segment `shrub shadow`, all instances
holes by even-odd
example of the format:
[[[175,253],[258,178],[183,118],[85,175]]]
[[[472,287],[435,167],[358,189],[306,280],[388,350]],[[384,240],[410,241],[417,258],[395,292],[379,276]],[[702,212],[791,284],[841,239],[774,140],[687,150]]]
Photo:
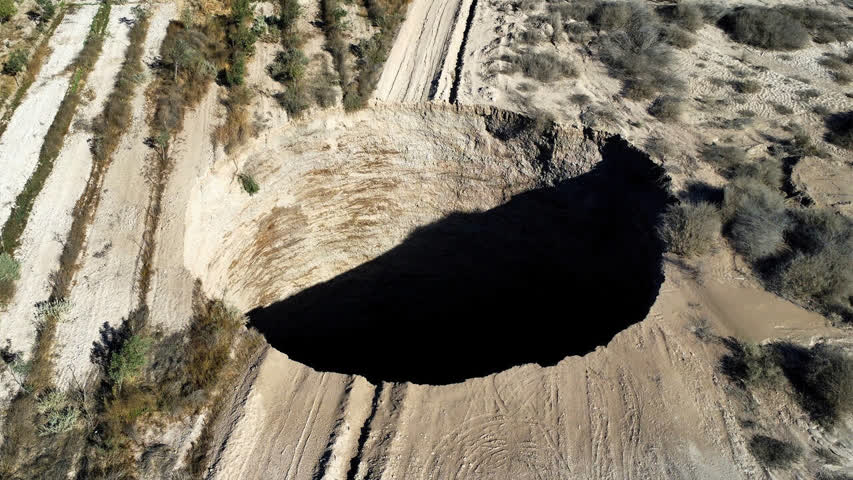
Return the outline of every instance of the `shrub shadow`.
[[[377,258],[336,277],[269,306],[249,311],[250,324],[264,334],[272,346],[294,359],[320,370],[362,375],[373,381],[408,381],[443,385],[493,373],[524,363],[552,365],[569,355],[585,354],[608,342],[617,332],[645,317],[662,284],[662,245],[654,233],[658,215],[671,200],[664,171],[622,140],[610,140],[601,149],[604,160],[591,172],[555,185],[518,194],[505,204],[481,213],[455,213],[412,232],[404,242]]]

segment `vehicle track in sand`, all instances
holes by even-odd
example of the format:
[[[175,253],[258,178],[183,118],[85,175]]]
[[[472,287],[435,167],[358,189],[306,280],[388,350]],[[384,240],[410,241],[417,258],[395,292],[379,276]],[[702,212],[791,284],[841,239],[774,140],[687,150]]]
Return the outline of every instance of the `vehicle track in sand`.
[[[453,102],[453,91],[460,68],[456,62],[460,61],[471,16],[477,0],[414,0],[409,7],[405,20],[397,37],[409,41],[395,41],[384,67],[374,95],[375,100],[385,103],[415,103],[432,100]]]

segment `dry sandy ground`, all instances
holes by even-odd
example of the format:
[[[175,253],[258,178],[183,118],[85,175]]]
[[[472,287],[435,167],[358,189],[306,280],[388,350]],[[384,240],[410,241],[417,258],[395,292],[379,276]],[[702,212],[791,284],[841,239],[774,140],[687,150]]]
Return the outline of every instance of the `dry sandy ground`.
[[[93,342],[99,339],[99,328],[106,323],[115,327],[138,305],[137,277],[138,259],[145,222],[145,215],[151,183],[146,178],[146,157],[151,151],[143,142],[148,135],[147,118],[143,84],[137,90],[133,101],[133,115],[129,129],[120,142],[111,165],[105,176],[100,203],[89,231],[86,250],[81,256],[81,267],[77,274],[70,296],[73,307],[69,315],[73,320],[59,325],[57,361],[60,385],[72,380],[72,371],[78,379],[85,378],[91,369],[90,354]],[[149,66],[157,56],[169,21],[176,12],[174,4],[161,4],[154,7],[144,48],[143,63]],[[152,74],[146,70],[146,79],[150,79]]]
[[[35,337],[34,313],[36,304],[48,300],[51,288],[51,273],[57,269],[61,252],[73,219],[72,210],[87,181],[91,165],[90,132],[84,127],[101,113],[105,101],[110,93],[116,75],[121,67],[129,41],[127,34],[130,27],[120,19],[131,16],[131,5],[118,5],[111,9],[108,30],[109,37],[87,80],[94,97],[86,103],[79,106],[52,173],[35,203],[16,256],[21,265],[21,276],[15,296],[2,316],[0,323],[0,339],[10,340],[13,349],[29,353]]]
[[[471,5],[471,0],[414,0],[409,7],[397,38],[406,40],[395,42],[386,61],[374,95],[375,100],[387,103],[415,103],[430,100],[448,100],[455,75],[456,59],[462,44],[463,35]]]
[[[715,479],[768,478],[745,448],[752,431],[739,423],[742,413],[725,391],[726,381],[715,368],[723,347],[693,334],[697,319],[705,319],[715,335],[744,334],[755,340],[784,337],[808,342],[812,335],[838,336],[843,334],[825,326],[824,319],[750,286],[734,285],[713,278],[699,284],[673,264],[667,264],[665,284],[647,319],[618,334],[607,346],[583,357],[568,357],[555,367],[520,366],[492,376],[444,386],[385,383],[374,387],[359,377],[317,372],[270,349],[251,388],[230,421],[224,450],[218,454],[212,478],[268,478],[273,474],[290,479],[330,478],[381,479],[561,478],[646,478]],[[818,431],[799,439],[813,447],[824,446],[849,459],[853,451],[848,441],[834,446]],[[781,401],[777,413],[791,423],[804,423],[802,412]],[[806,471],[775,473],[773,478],[796,478]],[[769,316],[780,319],[771,331],[762,323]]]
[[[66,15],[49,42],[51,53],[25,97],[14,113],[0,141],[0,160],[3,166],[3,174],[0,178],[0,226],[6,222],[16,197],[26,183],[37,163],[44,136],[50,126],[68,87],[71,73],[66,70],[82,47],[89,29],[90,23],[97,9],[97,5],[84,5],[71,14]]]

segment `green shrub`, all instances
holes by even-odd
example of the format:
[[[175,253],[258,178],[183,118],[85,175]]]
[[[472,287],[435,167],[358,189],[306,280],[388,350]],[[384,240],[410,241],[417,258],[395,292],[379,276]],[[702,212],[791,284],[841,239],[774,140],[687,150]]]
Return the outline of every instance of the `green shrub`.
[[[720,27],[727,32],[732,39],[740,43],[771,50],[796,50],[804,47],[809,39],[808,31],[798,20],[778,9],[754,6],[739,7],[722,17],[719,22]]]
[[[792,463],[800,458],[801,454],[801,448],[789,442],[782,441],[763,435],[754,435],[750,441],[749,445],[749,449],[753,456],[761,462],[764,466],[774,469],[781,469],[788,468]]]
[[[310,102],[307,94],[301,85],[295,84],[286,87],[284,91],[275,95],[275,97],[278,102],[287,112],[291,117],[299,117],[304,111],[310,107]]]
[[[744,387],[763,388],[785,388],[785,374],[780,364],[780,357],[778,351],[771,345],[761,345],[753,343],[742,343],[732,339],[727,339],[724,343],[729,347],[730,353],[722,358],[721,363],[723,372],[731,379],[740,382]]]
[[[39,22],[43,24],[47,22],[54,16],[56,11],[56,7],[54,3],[50,0],[35,0],[39,8]]]
[[[0,255],[0,282],[14,281],[18,280],[20,273],[20,265],[11,255],[3,251]]]
[[[669,95],[665,95],[657,98],[651,105],[648,110],[649,113],[660,120],[666,122],[679,121],[684,109],[684,102],[681,98]]]
[[[274,62],[267,66],[267,70],[271,77],[277,81],[282,83],[295,82],[301,79],[305,71],[308,60],[302,51],[296,48],[289,48],[276,55]]]
[[[5,74],[14,76],[23,71],[27,64],[27,54],[23,50],[17,49],[12,52],[4,64],[3,69],[3,73]]]
[[[735,249],[751,262],[757,261],[779,253],[785,248],[784,233],[788,224],[784,200],[780,193],[751,178],[737,178],[724,188],[724,203],[723,211],[730,220],[727,229],[728,235]]]
[[[37,401],[37,411],[40,417],[38,428],[39,436],[49,436],[67,432],[74,428],[80,416],[80,412],[76,405],[73,404],[65,393],[58,390],[52,389],[40,395]]]
[[[13,0],[0,0],[0,22],[6,22],[18,11]]]
[[[710,251],[720,232],[721,224],[719,212],[715,205],[705,202],[697,203],[681,203],[669,206],[663,216],[658,229],[661,239],[666,243],[668,250],[680,255],[689,257],[702,255]]]
[[[118,351],[112,354],[109,363],[107,373],[115,390],[121,390],[122,386],[126,381],[133,380],[140,372],[145,363],[145,357],[151,344],[150,340],[144,337],[137,335],[131,335],[124,343]]]
[[[241,173],[238,175],[238,179],[244,191],[251,196],[259,192],[260,189],[259,186],[255,180],[250,174],[246,173]]]

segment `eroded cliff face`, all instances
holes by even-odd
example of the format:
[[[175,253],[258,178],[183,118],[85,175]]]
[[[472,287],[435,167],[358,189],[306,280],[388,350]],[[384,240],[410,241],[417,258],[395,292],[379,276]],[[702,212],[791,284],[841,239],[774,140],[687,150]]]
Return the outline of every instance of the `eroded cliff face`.
[[[521,192],[552,185],[590,171],[601,159],[598,140],[587,138],[582,131],[536,122],[506,112],[430,105],[412,108],[377,107],[346,116],[336,113],[325,114],[311,122],[280,130],[242,155],[239,168],[253,173],[262,190],[251,198],[242,191],[235,179],[235,163],[223,159],[193,187],[186,218],[185,264],[193,275],[201,279],[209,293],[219,295],[227,291],[227,298],[244,310],[272,303],[362,264],[393,248],[415,229],[457,212],[482,212],[502,204]]]

